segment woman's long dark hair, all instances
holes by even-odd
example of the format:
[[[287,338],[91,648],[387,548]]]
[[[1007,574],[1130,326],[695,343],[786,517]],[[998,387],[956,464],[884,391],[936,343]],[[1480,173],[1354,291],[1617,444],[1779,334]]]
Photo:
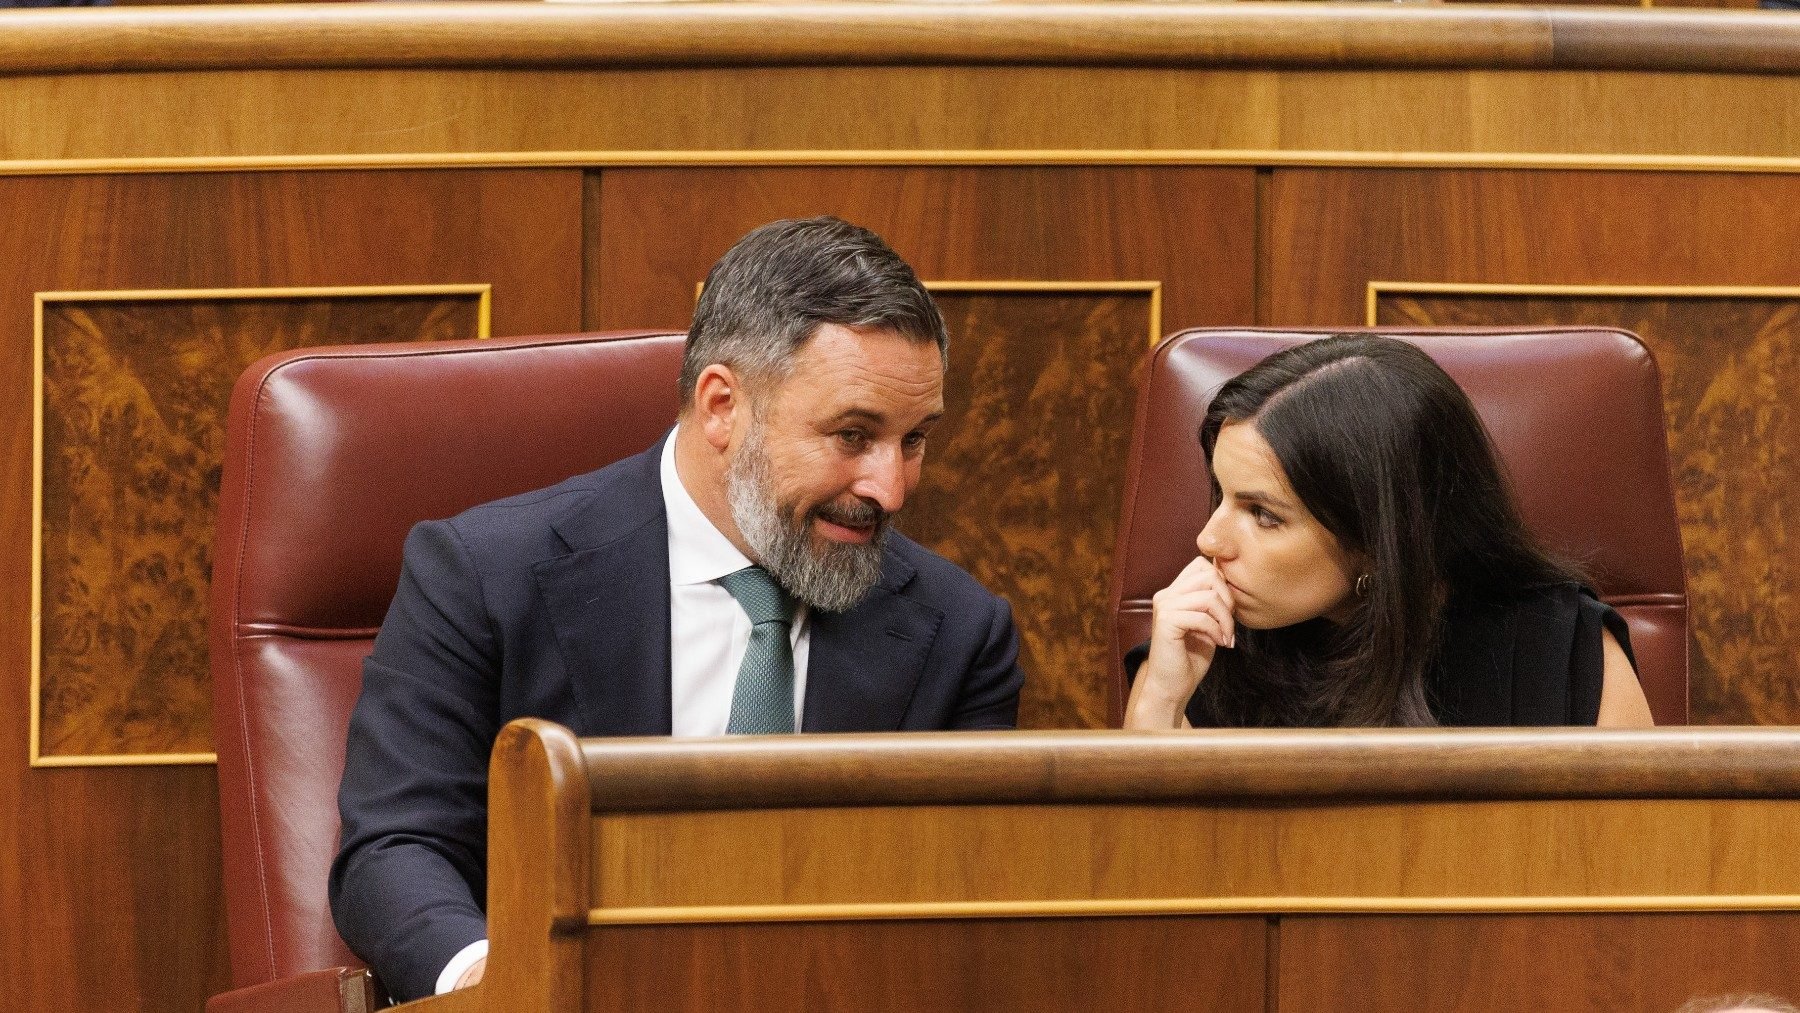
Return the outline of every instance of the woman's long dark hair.
[[[1374,335],[1337,335],[1277,352],[1221,387],[1199,433],[1209,468],[1221,428],[1228,423],[1249,422],[1268,443],[1299,500],[1344,548],[1367,559],[1369,578],[1349,620],[1337,625],[1320,618],[1282,629],[1238,631],[1237,650],[1220,652],[1198,695],[1218,724],[1274,726],[1415,726],[1435,724],[1426,686],[1441,644],[1446,611],[1452,601],[1504,597],[1530,586],[1575,579],[1574,572],[1539,549],[1523,526],[1486,430],[1465,393],[1426,353],[1406,341]],[[1212,509],[1221,499],[1215,477]]]

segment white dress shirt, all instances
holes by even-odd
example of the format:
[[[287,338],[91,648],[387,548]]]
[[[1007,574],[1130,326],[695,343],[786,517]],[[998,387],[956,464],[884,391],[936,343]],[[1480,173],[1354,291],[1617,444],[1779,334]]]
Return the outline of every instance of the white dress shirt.
[[[665,442],[661,455],[660,478],[667,518],[671,613],[670,618],[672,733],[675,737],[725,735],[738,670],[752,628],[747,614],[719,581],[726,575],[752,564],[706,516],[680,480],[675,463],[676,430]],[[802,605],[790,629],[794,672],[794,728],[801,728],[810,638],[810,611]],[[441,972],[436,989],[439,994],[450,991],[461,976],[488,952],[488,940],[480,940],[459,951]]]
[[[720,578],[753,564],[703,513],[678,476],[675,461],[676,430],[664,444],[661,461],[661,482],[667,517],[671,613],[670,617],[672,730],[674,736],[718,736],[726,733],[736,678],[752,628],[747,614],[720,582]],[[790,628],[794,674],[794,728],[799,729],[806,682],[810,626],[810,611],[802,606]]]

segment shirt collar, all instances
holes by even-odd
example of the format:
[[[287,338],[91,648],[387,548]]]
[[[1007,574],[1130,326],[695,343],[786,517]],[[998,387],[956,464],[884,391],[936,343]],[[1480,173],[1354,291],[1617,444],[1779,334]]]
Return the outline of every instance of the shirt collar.
[[[678,425],[665,442],[661,453],[660,476],[668,523],[670,579],[673,586],[707,583],[753,564],[713,523],[699,507],[680,479],[675,462],[675,448],[680,429]]]

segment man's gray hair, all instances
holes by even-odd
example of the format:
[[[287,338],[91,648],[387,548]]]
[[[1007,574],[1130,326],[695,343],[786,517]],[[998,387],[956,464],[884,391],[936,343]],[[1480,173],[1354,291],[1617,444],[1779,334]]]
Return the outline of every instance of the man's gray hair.
[[[755,229],[731,247],[709,272],[689,331],[679,385],[683,413],[689,410],[701,371],[718,362],[750,377],[780,381],[791,371],[793,356],[822,324],[889,330],[916,342],[934,342],[947,361],[948,336],[940,311],[913,271],[877,234],[830,215],[807,219],[778,221]]]

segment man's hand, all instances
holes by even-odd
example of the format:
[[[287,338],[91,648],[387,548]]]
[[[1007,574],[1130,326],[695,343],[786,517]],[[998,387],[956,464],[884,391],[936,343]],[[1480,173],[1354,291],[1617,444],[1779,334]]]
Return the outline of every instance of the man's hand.
[[[478,959],[459,977],[454,986],[455,990],[471,986],[481,981],[484,974],[486,960],[485,956]]]
[[[1155,594],[1149,655],[1136,677],[1127,707],[1125,727],[1136,729],[1167,729],[1185,726],[1185,708],[1212,663],[1216,648],[1235,646],[1234,604],[1230,587],[1208,558],[1202,556],[1189,563],[1173,583]]]

